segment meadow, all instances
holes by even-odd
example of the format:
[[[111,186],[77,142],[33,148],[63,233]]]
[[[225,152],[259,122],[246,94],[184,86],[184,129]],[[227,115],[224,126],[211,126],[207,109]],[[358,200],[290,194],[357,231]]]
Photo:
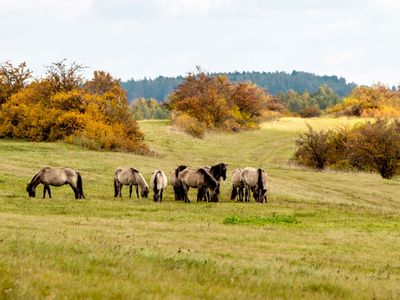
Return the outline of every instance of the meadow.
[[[256,299],[276,298],[338,299],[400,299],[400,177],[385,181],[377,174],[328,171],[317,172],[292,165],[288,162],[295,149],[294,140],[298,132],[306,130],[305,120],[297,118],[283,118],[278,121],[263,123],[260,130],[235,133],[214,132],[201,140],[195,139],[172,128],[168,121],[141,121],[140,126],[145,133],[145,140],[158,155],[142,156],[125,153],[91,151],[63,143],[38,143],[19,140],[0,140],[0,298],[7,299]],[[113,172],[119,166],[135,166],[149,180],[153,169],[160,168],[168,174],[179,164],[194,166],[212,165],[221,162],[227,163],[229,174],[236,167],[259,166],[265,169],[270,177],[269,200],[268,204],[230,202],[230,178],[222,184],[221,203],[195,203],[195,192],[190,193],[192,202],[188,204],[174,202],[172,188],[168,186],[162,203],[153,203],[151,193],[149,199],[128,199],[128,188],[123,188],[123,199],[113,198]],[[53,199],[42,199],[42,186],[38,187],[36,199],[29,199],[25,189],[32,176],[43,166],[68,166],[78,169],[82,175],[86,200],[78,201],[74,199],[72,190],[67,186],[52,189]],[[359,122],[359,119],[332,118],[319,118],[306,121],[317,129]]]

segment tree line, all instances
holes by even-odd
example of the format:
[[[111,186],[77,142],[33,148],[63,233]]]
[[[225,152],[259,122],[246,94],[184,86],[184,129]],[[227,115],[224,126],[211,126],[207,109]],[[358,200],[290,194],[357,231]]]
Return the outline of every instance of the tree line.
[[[239,72],[217,73],[210,73],[211,76],[226,76],[231,82],[239,82],[250,81],[258,86],[267,90],[270,94],[275,95],[279,93],[285,93],[291,90],[298,93],[305,93],[303,92],[313,93],[317,92],[321,85],[326,85],[332,89],[339,97],[343,97],[350,93],[352,89],[356,86],[354,83],[347,83],[345,79],[334,76],[321,76],[305,72],[293,71],[292,73],[280,72]],[[140,80],[131,79],[126,81],[121,82],[121,86],[127,91],[129,101],[139,98],[152,98],[161,101],[165,100],[169,94],[179,86],[184,80],[184,76],[170,77],[160,76],[154,79],[145,78]]]

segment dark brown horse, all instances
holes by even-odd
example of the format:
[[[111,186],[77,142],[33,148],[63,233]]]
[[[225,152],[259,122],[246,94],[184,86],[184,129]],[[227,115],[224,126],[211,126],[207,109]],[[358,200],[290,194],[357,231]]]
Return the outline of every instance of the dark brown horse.
[[[115,172],[114,177],[114,197],[122,197],[122,193],[121,193],[123,185],[128,185],[130,189],[129,192],[129,196],[131,199],[132,191],[132,187],[135,186],[137,198],[139,198],[139,194],[138,187],[140,188],[140,193],[142,198],[147,198],[149,191],[148,186],[144,178],[140,172],[134,168],[123,168],[119,167]]]
[[[82,178],[79,172],[73,169],[69,168],[55,168],[45,167],[39,171],[36,175],[34,175],[30,183],[28,184],[26,189],[28,193],[29,197],[36,197],[36,187],[40,184],[44,184],[43,197],[44,199],[47,192],[51,199],[51,193],[50,186],[61,186],[67,184],[71,187],[74,192],[76,199],[80,199],[85,198],[83,193]]]
[[[209,189],[211,198],[213,197],[218,187],[218,183],[212,175],[208,171],[203,168],[197,169],[186,168],[178,174],[178,178],[180,182],[181,186],[181,191],[183,195],[184,202],[190,202],[188,195],[189,188],[198,188],[197,201],[201,201],[205,195],[207,189]]]

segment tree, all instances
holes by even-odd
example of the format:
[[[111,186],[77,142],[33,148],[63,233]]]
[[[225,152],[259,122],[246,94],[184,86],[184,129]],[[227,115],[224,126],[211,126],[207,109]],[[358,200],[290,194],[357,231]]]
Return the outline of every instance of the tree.
[[[259,123],[264,112],[268,110],[268,104],[272,98],[266,91],[249,82],[232,83],[226,76],[211,76],[198,69],[197,73],[189,74],[173,93],[169,96],[169,100],[168,104],[174,115],[174,122],[178,124],[188,132],[195,133],[196,136],[202,136],[205,129],[216,128],[226,129],[253,128]]]
[[[31,77],[32,73],[27,67],[25,62],[20,63],[18,66],[14,67],[10,61],[6,61],[0,65],[0,105],[8,100],[11,96],[11,95],[16,93],[26,86],[27,82]]]

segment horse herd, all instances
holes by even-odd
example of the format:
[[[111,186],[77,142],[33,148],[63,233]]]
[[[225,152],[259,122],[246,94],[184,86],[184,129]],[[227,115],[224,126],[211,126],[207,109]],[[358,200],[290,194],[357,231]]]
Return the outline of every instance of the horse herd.
[[[221,181],[227,179],[227,164],[220,163],[211,167],[191,168],[184,165],[179,166],[171,172],[170,176],[169,183],[173,188],[176,201],[190,202],[188,195],[189,189],[193,188],[197,189],[197,201],[218,202],[219,198]],[[242,169],[235,169],[232,174],[232,185],[231,200],[235,200],[249,202],[251,193],[257,203],[267,203],[267,193],[268,177],[265,171],[260,168],[247,167]],[[50,186],[60,186],[66,184],[70,185],[77,199],[85,198],[83,191],[82,178],[79,172],[70,168],[55,168],[45,167],[35,174],[26,189],[30,198],[36,196],[36,187],[40,184],[44,184],[43,195],[45,199],[46,191],[51,199],[51,193]],[[122,197],[122,187],[125,185],[129,186],[129,198],[132,194],[133,186],[135,189],[137,198],[139,198],[139,190],[141,198],[147,198],[149,193],[149,187],[143,175],[136,168],[124,168],[118,167],[114,174],[114,197]],[[153,200],[157,202],[161,202],[163,198],[163,191],[167,186],[168,179],[162,170],[156,170],[152,173],[150,184],[153,191]]]

